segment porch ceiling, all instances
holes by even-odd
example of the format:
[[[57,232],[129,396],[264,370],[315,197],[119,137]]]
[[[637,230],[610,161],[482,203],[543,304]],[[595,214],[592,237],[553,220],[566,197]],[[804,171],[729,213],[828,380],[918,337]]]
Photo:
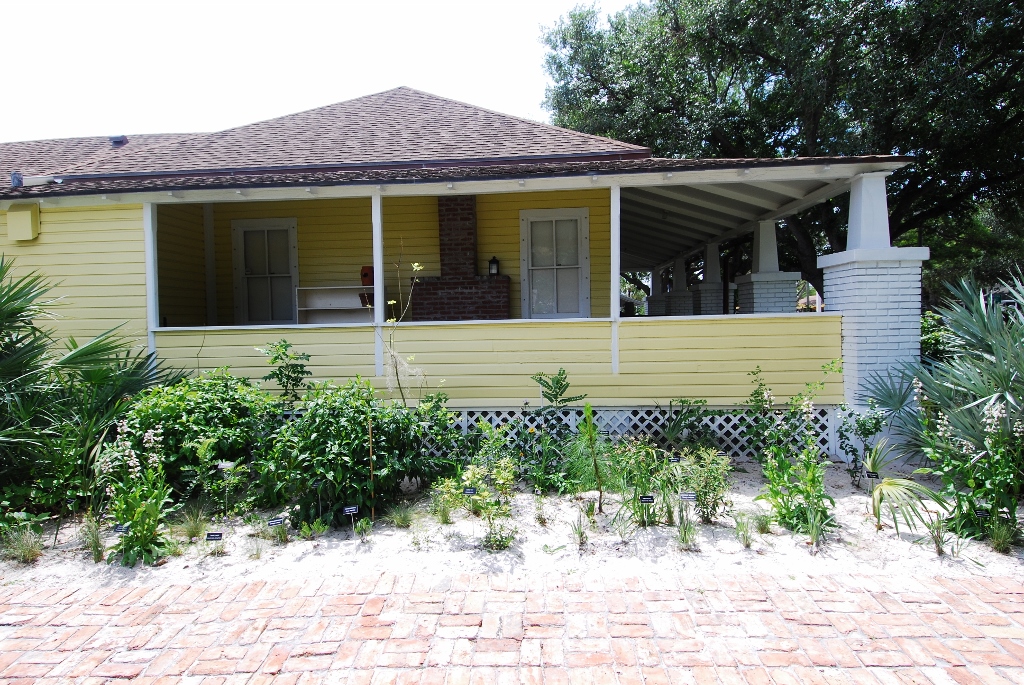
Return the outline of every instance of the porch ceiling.
[[[778,219],[849,190],[850,178],[822,179],[669,185],[621,188],[621,250],[623,271],[647,270],[681,257],[698,252],[707,244],[727,240],[753,230],[759,221]]]

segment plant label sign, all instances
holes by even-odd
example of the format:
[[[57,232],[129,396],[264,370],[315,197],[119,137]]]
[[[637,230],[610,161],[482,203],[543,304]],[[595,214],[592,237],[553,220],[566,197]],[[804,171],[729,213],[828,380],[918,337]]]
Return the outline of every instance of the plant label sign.
[[[672,456],[667,460],[671,463],[679,463],[682,459],[678,456]]]
[[[266,525],[269,527],[274,527],[283,525],[284,521],[283,517],[276,517],[268,520]]]
[[[223,532],[206,532],[206,541],[219,541],[223,540]]]
[[[990,518],[991,515],[990,512],[984,511],[982,511],[978,510],[980,511],[975,511],[976,516],[980,519],[981,518]]]
[[[316,489],[320,488],[323,483],[323,481],[319,479],[312,481],[311,486],[312,488]]]
[[[872,471],[868,471],[867,470],[866,475],[868,479],[879,479],[879,475],[878,472]]]
[[[116,524],[114,527],[114,532],[120,534],[127,532],[130,526],[130,522],[123,524]]]
[[[639,498],[640,503],[645,504],[654,504],[654,495],[641,495]]]
[[[467,487],[463,489],[463,495],[471,496],[477,494],[477,488],[473,487]]]
[[[343,514],[348,515],[353,515],[359,512],[359,508],[356,504],[356,506],[343,506]]]
[[[684,492],[680,494],[680,500],[685,501],[697,501],[697,496],[695,492]]]

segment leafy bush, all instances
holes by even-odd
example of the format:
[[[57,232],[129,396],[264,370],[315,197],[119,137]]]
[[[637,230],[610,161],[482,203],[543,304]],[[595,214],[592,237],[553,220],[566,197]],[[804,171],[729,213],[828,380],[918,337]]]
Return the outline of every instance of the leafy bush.
[[[108,563],[120,553],[123,566],[133,566],[140,559],[149,565],[165,553],[165,521],[171,502],[171,488],[165,481],[161,458],[161,432],[159,426],[143,435],[143,448],[137,451],[132,447],[127,433],[120,431],[115,442],[107,446],[97,459],[99,482],[105,489],[108,510],[114,520],[125,528],[118,542],[108,553]]]
[[[702,399],[698,400],[683,398],[670,400],[667,418],[662,430],[668,449],[674,449],[689,445],[709,447],[716,447],[714,432],[704,423],[707,419],[716,416],[715,412],[706,408],[707,401]]]
[[[266,349],[257,348],[257,350],[268,356],[268,363],[276,368],[262,380],[275,381],[282,390],[284,401],[294,403],[300,399],[300,391],[307,387],[306,378],[312,374],[303,363],[310,360],[310,354],[294,352],[290,343],[283,339],[275,343],[269,343]]]
[[[224,478],[217,468],[219,463],[245,464],[265,448],[279,420],[279,408],[272,395],[256,386],[247,379],[233,376],[224,368],[193,378],[187,378],[168,386],[156,387],[141,393],[125,416],[120,432],[136,450],[141,449],[144,436],[158,426],[162,428],[162,458],[167,480],[180,495],[188,495],[202,492],[219,500],[223,497]]]
[[[569,481],[576,492],[598,491],[598,511],[603,512],[603,496],[609,480],[608,466],[611,444],[600,432],[595,422],[592,406],[588,402],[584,408],[584,417],[575,436],[570,439],[565,450],[568,456],[566,468]]]
[[[280,428],[271,450],[254,465],[265,503],[272,505],[294,503],[293,516],[297,522],[323,519],[339,525],[343,523],[342,507],[356,505],[372,516],[378,507],[384,507],[402,498],[400,485],[405,477],[431,479],[447,470],[449,463],[432,455],[431,447],[440,444],[458,445],[460,441],[452,414],[443,407],[447,397],[442,394],[428,396],[415,408],[379,400],[369,382],[357,378],[340,387],[326,383],[317,384],[304,396],[305,413]]]
[[[943,483],[942,494],[952,507],[950,527],[964,535],[987,535],[989,531],[978,511],[1015,520],[1018,500],[1024,489],[1024,344],[1024,309],[1018,304],[1005,305],[1003,296],[981,289],[969,278],[949,287],[951,296],[937,311],[947,326],[941,337],[947,348],[946,357],[906,365],[890,374],[872,376],[866,385],[867,394],[885,411],[891,434],[898,439],[901,455],[923,455],[929,464],[921,471],[937,475]],[[1024,302],[1024,283],[1019,275],[1001,283],[1001,289],[1016,303]]]
[[[649,440],[629,438],[616,444],[610,452],[610,472],[617,476],[619,489],[622,494],[622,504],[613,524],[624,530],[655,525],[669,518],[665,498],[661,496],[662,490],[668,488],[678,491],[678,487],[671,484],[675,471],[665,468],[668,464],[665,453],[653,445]],[[674,502],[669,502],[668,507],[674,507]],[[649,498],[654,501],[644,501]]]
[[[686,490],[696,494],[694,508],[702,523],[711,523],[726,504],[725,498],[728,488],[727,475],[731,468],[729,457],[715,448],[685,448],[681,453],[681,486]]]

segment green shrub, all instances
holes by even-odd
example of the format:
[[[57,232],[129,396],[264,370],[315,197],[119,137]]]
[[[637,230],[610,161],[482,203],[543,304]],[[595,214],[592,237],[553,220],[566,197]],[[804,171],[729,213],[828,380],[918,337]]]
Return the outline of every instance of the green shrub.
[[[696,494],[694,508],[702,523],[711,523],[725,506],[725,498],[728,488],[727,476],[730,469],[730,458],[716,448],[698,447],[685,449],[681,453],[681,484],[683,489]]]
[[[390,508],[383,518],[397,528],[409,529],[412,526],[414,518],[414,504],[407,502],[398,502]]]
[[[256,348],[262,353],[268,356],[268,363],[276,368],[262,380],[275,381],[283,392],[283,397],[286,402],[295,403],[300,399],[300,391],[307,387],[306,378],[313,373],[306,368],[304,362],[311,360],[309,354],[294,352],[290,343],[283,339],[274,343],[269,343],[265,349]]]
[[[126,415],[119,433],[129,441],[133,449],[143,449],[142,441],[146,433],[160,427],[162,431],[162,461],[168,481],[180,495],[203,493],[218,501],[223,498],[225,479],[216,466],[220,463],[245,464],[263,449],[279,421],[279,408],[272,395],[252,384],[249,380],[231,375],[225,368],[193,378],[185,379],[168,386],[157,387],[141,393]]]
[[[584,407],[584,417],[578,428],[576,435],[569,439],[565,451],[568,456],[566,468],[568,476],[576,492],[598,491],[598,511],[603,513],[603,496],[610,479],[608,471],[611,445],[597,427],[591,405],[587,402]]]
[[[34,563],[43,553],[44,543],[42,535],[30,526],[23,525],[7,530],[0,538],[0,545],[3,549],[3,555],[7,558],[26,564]]]
[[[379,507],[383,508],[402,498],[400,484],[406,477],[430,480],[450,468],[450,462],[432,455],[431,449],[439,445],[460,446],[453,415],[443,407],[447,397],[441,393],[427,397],[415,408],[380,400],[367,380],[356,379],[340,387],[326,383],[314,385],[304,397],[305,413],[280,428],[272,449],[253,466],[258,476],[263,502],[269,505],[293,504],[292,517],[297,522],[323,519],[341,526],[344,522],[341,511],[344,506],[356,505],[371,515]]]
[[[354,533],[359,537],[361,542],[365,543],[371,534],[373,529],[373,521],[367,516],[356,521],[354,525]]]
[[[1018,533],[1016,526],[1012,522],[998,517],[989,527],[988,532],[990,542],[993,550],[999,553],[1005,554],[1009,553],[1013,544],[1016,540]]]
[[[665,483],[667,455],[646,439],[628,438],[616,444],[610,452],[610,472],[617,476],[617,485],[622,495],[622,505],[615,515],[613,525],[624,531],[641,527],[648,527],[667,520],[668,516],[664,499],[660,495]],[[651,497],[654,502],[645,502],[646,497]]]
[[[92,559],[94,563],[98,563],[104,559],[106,550],[99,521],[90,512],[84,516],[82,525],[79,531],[79,537],[82,543],[90,553]]]
[[[951,505],[950,528],[970,537],[989,534],[987,523],[976,514],[980,510],[1015,521],[1019,497],[1024,493],[1024,344],[1024,308],[1003,304],[1004,293],[1017,303],[1024,302],[1024,283],[1019,275],[1000,284],[1001,293],[982,289],[970,278],[949,286],[951,296],[937,311],[946,326],[940,337],[946,349],[934,358],[907,365],[888,374],[870,377],[866,385],[867,394],[881,407],[902,455],[924,455],[928,463],[923,471],[940,477],[943,497]]]

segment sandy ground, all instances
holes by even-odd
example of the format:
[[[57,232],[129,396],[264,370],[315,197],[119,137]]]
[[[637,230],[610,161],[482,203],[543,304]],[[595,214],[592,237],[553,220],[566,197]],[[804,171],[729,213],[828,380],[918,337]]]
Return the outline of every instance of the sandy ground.
[[[421,500],[413,529],[398,529],[378,521],[369,542],[362,543],[347,530],[332,531],[316,541],[294,540],[286,545],[255,541],[251,530],[239,520],[211,525],[210,530],[223,531],[227,555],[210,556],[211,543],[185,544],[182,555],[168,558],[162,566],[125,568],[116,564],[94,563],[77,540],[77,525],[66,523],[54,548],[52,527],[43,557],[31,566],[0,560],[0,584],[89,585],[126,584],[193,584],[334,575],[360,575],[377,571],[400,573],[523,573],[603,571],[634,575],[649,572],[801,574],[876,573],[892,576],[1005,576],[1024,581],[1024,550],[1015,547],[1010,555],[995,554],[984,542],[964,542],[958,556],[937,557],[922,530],[895,532],[890,523],[879,532],[867,512],[869,499],[866,490],[852,487],[842,465],[830,466],[826,488],[836,501],[837,528],[829,534],[825,546],[815,555],[810,554],[806,538],[775,527],[771,535],[755,535],[751,549],[744,549],[736,539],[732,513],[758,511],[762,505],[753,501],[763,483],[757,463],[737,462],[730,477],[729,512],[713,524],[700,527],[700,552],[682,551],[675,541],[675,528],[659,527],[640,531],[624,541],[609,526],[617,506],[616,495],[606,496],[606,514],[596,516],[596,527],[588,529],[589,544],[581,551],[571,538],[570,526],[586,499],[596,499],[596,493],[582,498],[545,497],[546,527],[537,523],[534,495],[520,492],[513,502],[512,521],[519,533],[510,550],[492,553],[480,547],[486,523],[459,511],[454,524],[443,526],[427,513],[427,499]],[[256,545],[262,548],[260,558],[251,558]],[[117,537],[110,529],[107,540]]]

